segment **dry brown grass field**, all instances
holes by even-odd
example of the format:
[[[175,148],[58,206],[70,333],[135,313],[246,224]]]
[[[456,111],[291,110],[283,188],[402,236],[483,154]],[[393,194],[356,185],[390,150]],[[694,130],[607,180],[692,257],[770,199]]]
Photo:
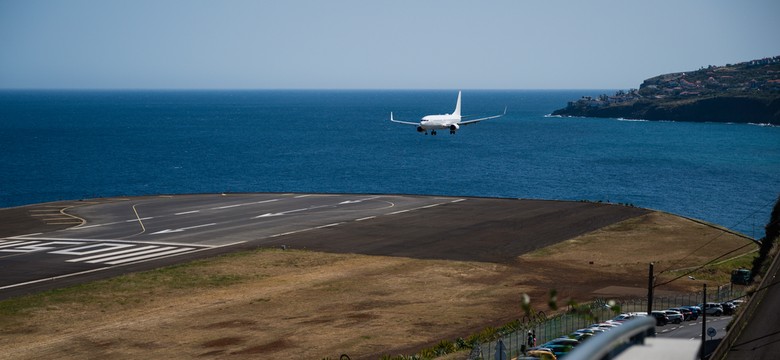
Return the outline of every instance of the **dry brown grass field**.
[[[711,226],[664,213],[652,212],[559,243],[503,263],[436,260],[270,249],[234,254],[163,269],[137,273],[60,290],[0,302],[0,359],[127,359],[150,358],[309,359],[334,358],[345,352],[353,359],[377,359],[383,354],[410,354],[443,340],[465,337],[487,326],[496,326],[522,316],[519,304],[522,293],[529,293],[533,303],[545,304],[548,289],[557,289],[561,300],[572,298],[583,302],[597,295],[614,297],[631,296],[631,291],[610,293],[604,289],[642,290],[647,282],[647,263],[655,262],[657,271],[695,266],[751,241]],[[695,289],[700,283],[680,279],[658,290],[674,292]],[[754,250],[749,245],[738,252]],[[660,274],[662,281],[672,275]]]

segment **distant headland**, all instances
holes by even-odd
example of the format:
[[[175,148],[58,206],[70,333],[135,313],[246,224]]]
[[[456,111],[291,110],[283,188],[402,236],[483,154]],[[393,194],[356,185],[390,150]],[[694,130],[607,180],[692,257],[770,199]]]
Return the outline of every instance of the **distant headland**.
[[[695,71],[666,74],[644,80],[639,89],[621,90],[610,96],[604,93],[596,98],[585,96],[578,100],[569,102],[566,108],[553,111],[552,116],[570,116],[706,122],[754,123],[780,125],[780,56],[773,57],[722,66],[707,66]]]

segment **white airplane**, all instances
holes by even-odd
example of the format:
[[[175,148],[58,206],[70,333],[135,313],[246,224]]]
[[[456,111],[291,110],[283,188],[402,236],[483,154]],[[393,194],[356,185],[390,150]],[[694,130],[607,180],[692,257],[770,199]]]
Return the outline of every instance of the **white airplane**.
[[[390,115],[390,121],[397,123],[417,126],[417,132],[423,132],[427,135],[429,129],[432,136],[437,134],[436,130],[445,129],[449,129],[451,134],[455,134],[458,129],[463,125],[468,125],[482,121],[501,117],[506,114],[506,107],[503,114],[470,120],[462,121],[461,110],[461,91],[459,91],[455,109],[452,114],[434,115],[429,115],[425,116],[418,122],[401,121],[394,119],[392,111]]]

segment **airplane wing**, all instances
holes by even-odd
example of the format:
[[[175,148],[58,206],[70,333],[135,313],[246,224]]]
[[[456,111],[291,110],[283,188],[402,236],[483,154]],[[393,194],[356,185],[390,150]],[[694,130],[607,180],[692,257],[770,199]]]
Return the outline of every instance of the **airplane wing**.
[[[390,121],[392,122],[404,124],[418,126],[421,124],[418,122],[411,122],[395,120],[393,117],[393,115],[391,111]]]
[[[466,125],[475,123],[486,120],[498,118],[503,116],[506,114],[507,108],[505,107],[503,114],[492,116],[481,118],[464,121],[459,122],[458,125]]]

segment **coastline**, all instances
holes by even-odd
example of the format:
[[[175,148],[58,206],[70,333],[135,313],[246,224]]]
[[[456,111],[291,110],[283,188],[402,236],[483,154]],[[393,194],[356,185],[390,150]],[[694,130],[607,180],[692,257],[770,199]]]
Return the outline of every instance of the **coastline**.
[[[780,125],[780,96],[775,99],[759,97],[740,96],[740,97],[725,95],[699,99],[680,100],[676,99],[667,101],[642,99],[618,104],[601,106],[593,106],[585,102],[572,102],[565,108],[556,110],[550,115],[591,117],[600,118],[617,118],[659,121],[674,121],[761,124],[766,124],[774,126]]]

